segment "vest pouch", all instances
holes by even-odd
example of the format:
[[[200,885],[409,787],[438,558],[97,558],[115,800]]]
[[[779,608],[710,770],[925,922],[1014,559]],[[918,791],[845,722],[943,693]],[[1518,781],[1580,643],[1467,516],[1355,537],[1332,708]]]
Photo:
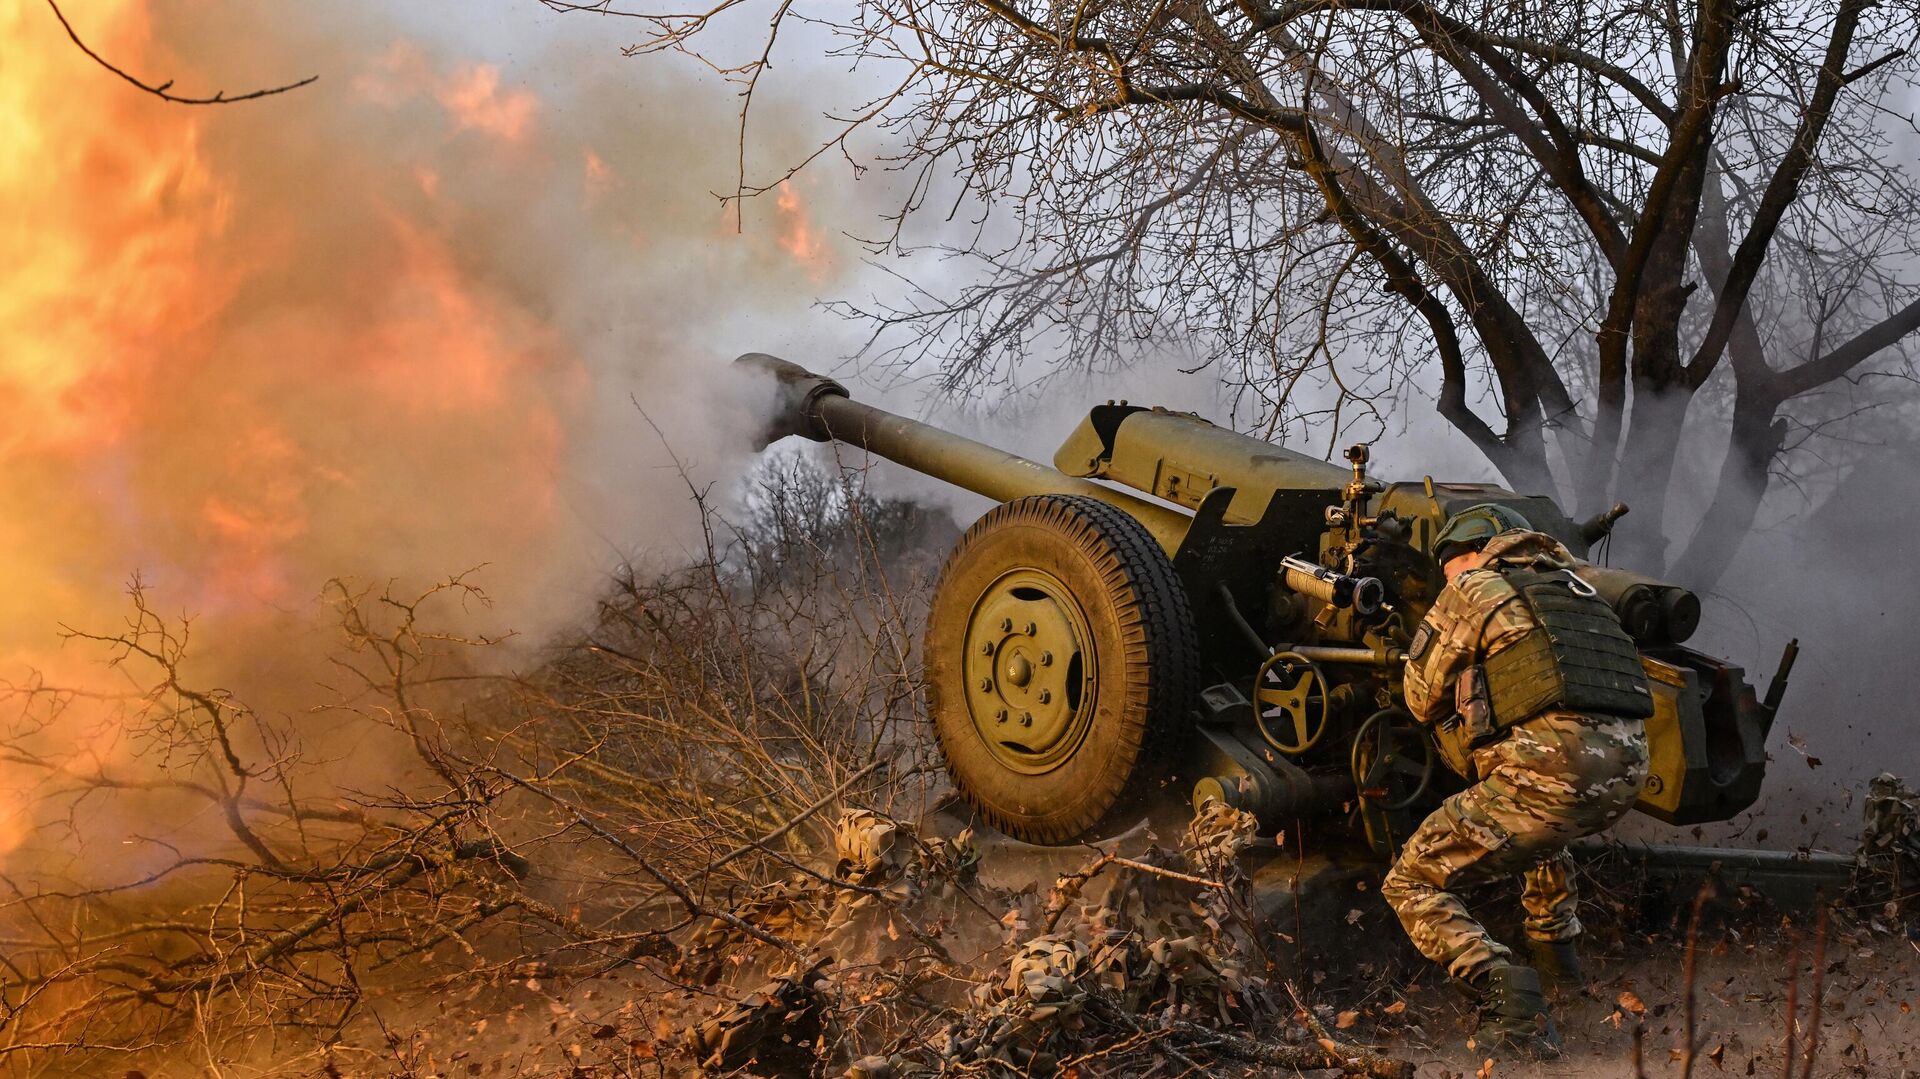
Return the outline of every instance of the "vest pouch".
[[[1506,574],[1535,618],[1535,627],[1517,642],[1484,660],[1495,723],[1503,728],[1518,724],[1547,709],[1560,708],[1585,714],[1645,719],[1653,714],[1653,700],[1637,645],[1628,637],[1611,608],[1598,598],[1573,591],[1567,572],[1512,571]]]
[[[1549,633],[1537,627],[1512,645],[1489,657],[1484,665],[1494,726],[1502,730],[1518,724],[1550,708],[1564,704],[1567,694],[1559,660]]]

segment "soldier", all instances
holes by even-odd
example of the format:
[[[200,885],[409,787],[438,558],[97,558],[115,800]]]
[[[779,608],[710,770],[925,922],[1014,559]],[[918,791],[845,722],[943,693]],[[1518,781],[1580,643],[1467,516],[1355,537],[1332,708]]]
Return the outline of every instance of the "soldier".
[[[1488,504],[1463,510],[1445,523],[1432,548],[1448,582],[1410,642],[1404,685],[1407,708],[1433,732],[1444,759],[1473,785],[1447,799],[1411,836],[1380,889],[1419,951],[1445,967],[1480,1008],[1475,1045],[1543,1056],[1557,1055],[1559,1042],[1542,994],[1540,972],[1568,987],[1579,984],[1577,902],[1568,842],[1605,829],[1633,806],[1647,777],[1648,756],[1643,721],[1653,707],[1637,651],[1610,608],[1571,572],[1575,561],[1564,546],[1506,507]],[[1473,918],[1454,892],[1463,886],[1524,872],[1525,929],[1535,967],[1522,965]]]

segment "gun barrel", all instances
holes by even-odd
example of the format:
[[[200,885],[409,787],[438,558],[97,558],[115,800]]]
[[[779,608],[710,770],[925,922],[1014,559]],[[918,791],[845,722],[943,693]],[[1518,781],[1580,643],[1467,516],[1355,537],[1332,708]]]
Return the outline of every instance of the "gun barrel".
[[[1119,507],[1143,524],[1169,556],[1176,551],[1192,520],[1188,514],[1088,480],[1072,477],[1040,463],[852,399],[843,386],[780,358],[751,352],[738,358],[734,363],[773,378],[777,388],[776,413],[767,431],[770,440],[792,433],[818,441],[838,441],[1000,502],[1038,494],[1082,495]]]

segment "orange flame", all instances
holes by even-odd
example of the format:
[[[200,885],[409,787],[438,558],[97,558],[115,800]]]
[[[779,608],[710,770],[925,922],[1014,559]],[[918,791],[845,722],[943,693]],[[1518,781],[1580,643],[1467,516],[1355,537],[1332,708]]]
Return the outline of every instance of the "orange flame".
[[[611,166],[595,150],[589,149],[585,151],[583,166],[583,189],[588,196],[595,196],[605,193],[615,185],[617,178]]]
[[[12,42],[0,89],[0,195],[9,209],[0,224],[0,322],[0,417],[6,454],[98,449],[111,444],[129,422],[142,382],[162,356],[179,346],[225,302],[235,283],[232,273],[204,270],[205,250],[226,226],[228,190],[204,162],[199,118],[182,115],[149,118],[142,102],[75,89],[72,56],[45,33],[45,12],[21,2],[0,6],[0,41]],[[98,46],[111,50],[143,45],[147,34],[144,5],[122,2],[97,5],[88,14],[106,27]]]
[[[499,87],[500,75],[498,69],[490,65],[472,65],[462,69],[449,79],[442,81],[436,93],[438,100],[453,114],[461,128],[479,130],[509,141],[519,141],[526,133],[532,121],[535,109],[535,99],[530,92],[518,90],[502,94]]]
[[[354,80],[354,88],[365,98],[384,105],[398,105],[420,95],[429,95],[443,107],[458,131],[475,130],[512,144],[522,141],[532,132],[539,100],[525,88],[502,89],[501,71],[491,64],[466,64],[447,75],[438,74],[426,54],[411,42],[399,41],[390,46],[370,69]]]
[[[815,280],[823,280],[831,268],[825,240],[790,181],[782,181],[776,192],[776,208],[781,224],[777,239],[778,245]]]
[[[598,118],[592,138],[567,139],[549,105],[496,67],[431,54],[405,40],[366,57],[341,44],[320,87],[241,106],[185,110],[115,81],[74,49],[39,0],[0,0],[0,323],[0,682],[36,668],[58,685],[125,690],[92,648],[59,648],[59,625],[111,630],[123,617],[122,582],[139,573],[168,613],[193,615],[212,656],[196,674],[249,695],[249,677],[306,694],[314,682],[294,654],[320,583],[334,574],[422,579],[491,563],[487,581],[515,629],[582,598],[546,598],[600,532],[560,490],[616,489],[626,524],[640,488],[678,496],[677,479],[651,480],[648,469],[569,476],[589,431],[635,400],[716,451],[750,425],[696,365],[672,366],[694,352],[653,322],[713,320],[737,293],[802,303],[794,268],[819,281],[831,271],[830,243],[794,186],[775,195],[776,226],[728,247],[703,234],[707,181],[649,163],[706,146],[717,119],[690,106],[647,141]],[[326,35],[310,25],[287,40],[177,6],[160,26],[143,0],[98,0],[70,13],[89,44],[132,71],[197,89],[228,84],[229,41],[241,34],[264,72],[283,71],[277,56]],[[101,721],[72,737],[66,751],[89,762],[124,753],[124,732]],[[0,856],[26,833],[9,770],[0,766]],[[671,537],[653,512],[611,543]]]
[[[43,7],[19,0],[0,0],[0,201],[0,429],[0,668],[54,668],[68,681],[92,677],[53,649],[56,624],[116,625],[121,581],[141,571],[181,610],[239,626],[303,605],[329,573],[445,573],[543,543],[554,521],[553,477],[582,388],[537,313],[479,276],[446,240],[452,226],[430,214],[447,170],[422,159],[356,162],[355,188],[272,189],[282,158],[330,152],[277,135],[265,113],[171,107],[103,75],[65,41]],[[417,48],[394,47],[357,80],[362,110],[433,108],[441,140],[469,130],[507,144],[531,137],[539,102],[483,64],[440,73]],[[145,3],[105,0],[86,7],[80,29],[95,48],[134,69],[199,77],[157,42]]]

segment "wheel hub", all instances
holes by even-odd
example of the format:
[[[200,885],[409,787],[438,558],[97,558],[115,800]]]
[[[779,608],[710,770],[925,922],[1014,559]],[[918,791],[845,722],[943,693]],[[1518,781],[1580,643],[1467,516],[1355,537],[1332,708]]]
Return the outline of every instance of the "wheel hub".
[[[1016,569],[1000,576],[984,591],[969,617],[965,649],[974,669],[968,680],[967,704],[973,725],[1001,765],[1028,775],[1050,771],[1066,761],[1085,737],[1093,713],[1091,636],[1085,613],[1060,580],[1038,569]]]

